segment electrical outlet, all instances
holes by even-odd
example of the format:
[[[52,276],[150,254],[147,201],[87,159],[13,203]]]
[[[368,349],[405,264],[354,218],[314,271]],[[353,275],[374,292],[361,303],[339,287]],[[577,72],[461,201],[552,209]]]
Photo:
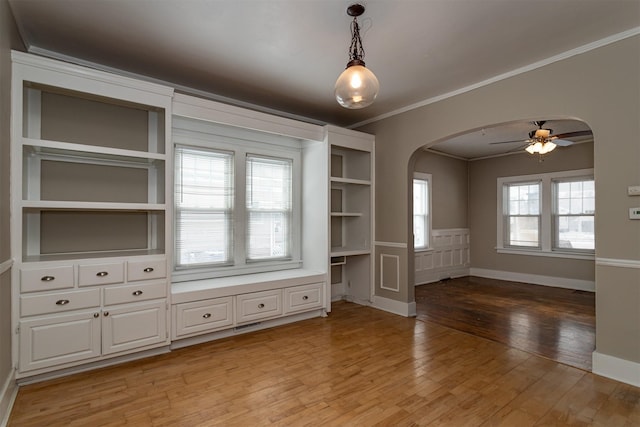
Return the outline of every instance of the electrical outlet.
[[[640,219],[640,207],[637,207],[633,208],[629,208],[629,218],[637,220]]]

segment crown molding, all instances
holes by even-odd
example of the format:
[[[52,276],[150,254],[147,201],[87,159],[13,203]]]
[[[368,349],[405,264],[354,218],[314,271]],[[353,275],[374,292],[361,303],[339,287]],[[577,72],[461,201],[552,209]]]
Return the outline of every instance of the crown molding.
[[[506,79],[558,62],[593,50],[634,36],[640,35],[640,27],[636,27],[631,29],[564,52],[556,55],[490,78],[474,84],[420,101],[381,115],[347,126],[350,130],[397,115],[459,95]]]

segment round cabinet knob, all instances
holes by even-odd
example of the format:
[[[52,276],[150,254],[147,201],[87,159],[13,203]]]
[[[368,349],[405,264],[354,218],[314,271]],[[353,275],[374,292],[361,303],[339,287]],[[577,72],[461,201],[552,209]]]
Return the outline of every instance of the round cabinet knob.
[[[93,316],[94,318],[98,318],[99,317],[99,313],[94,313]]]
[[[258,308],[262,309],[263,308],[266,306],[262,303],[261,302],[258,306]]]
[[[108,275],[108,272],[104,271],[103,271],[96,273],[96,276],[100,277],[104,277]]]
[[[309,297],[305,295],[305,296],[302,297],[302,299],[306,301],[307,299],[308,301]]]
[[[109,312],[107,311],[106,311],[102,314],[106,317],[109,316]]]
[[[41,281],[48,282],[55,280],[55,277],[53,276],[45,276],[41,278]]]
[[[205,313],[202,317],[206,319],[210,318],[211,317],[211,313]]]
[[[152,272],[155,270],[151,267],[146,267],[148,268],[144,268],[143,271],[143,272],[148,273]]]
[[[69,304],[70,300],[64,299],[60,300],[59,300],[54,304],[62,306],[65,305]]]
[[[135,296],[139,296],[143,294],[143,291],[139,290],[137,290],[133,292],[132,295]]]

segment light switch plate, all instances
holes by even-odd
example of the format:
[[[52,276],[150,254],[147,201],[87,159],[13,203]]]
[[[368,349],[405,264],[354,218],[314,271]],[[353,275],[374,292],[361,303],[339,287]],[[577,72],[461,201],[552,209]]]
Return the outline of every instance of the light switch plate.
[[[640,186],[629,186],[628,189],[628,195],[631,196],[639,196],[640,194]]]
[[[629,218],[632,219],[640,219],[640,207],[637,207],[633,208],[629,208]]]

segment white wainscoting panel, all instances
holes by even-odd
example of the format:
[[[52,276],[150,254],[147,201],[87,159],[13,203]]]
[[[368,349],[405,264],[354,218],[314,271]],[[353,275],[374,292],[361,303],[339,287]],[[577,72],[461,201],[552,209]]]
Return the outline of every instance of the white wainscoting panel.
[[[381,288],[384,289],[399,292],[400,280],[400,257],[396,255],[382,254],[380,256],[380,272]]]
[[[469,229],[463,228],[447,229],[432,230],[431,239],[431,248],[427,250],[415,252],[415,281],[414,286],[435,282],[445,278],[461,277],[469,275],[470,261],[469,234]]]

